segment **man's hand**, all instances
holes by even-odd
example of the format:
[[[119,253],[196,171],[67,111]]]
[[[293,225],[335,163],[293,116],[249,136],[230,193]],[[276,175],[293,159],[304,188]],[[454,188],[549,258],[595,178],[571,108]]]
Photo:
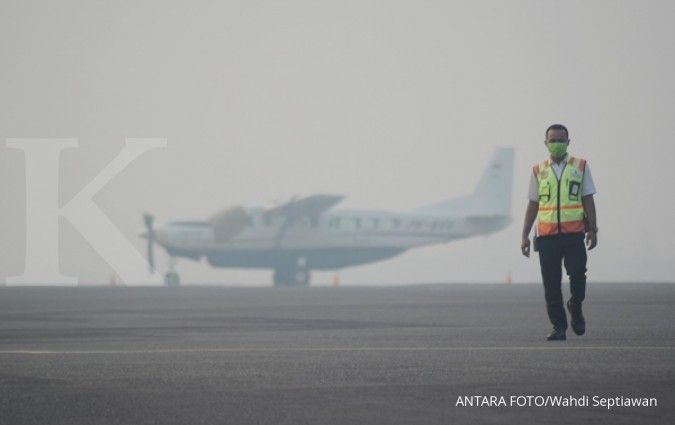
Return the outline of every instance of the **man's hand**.
[[[523,237],[521,243],[521,251],[523,255],[529,258],[530,254],[530,241],[528,237]]]
[[[591,250],[597,246],[597,234],[596,232],[591,230],[586,233],[586,243],[588,250]]]
[[[530,255],[530,245],[529,234],[537,215],[539,206],[538,201],[533,201],[529,200],[527,207],[522,232],[521,251],[524,256],[529,257]]]

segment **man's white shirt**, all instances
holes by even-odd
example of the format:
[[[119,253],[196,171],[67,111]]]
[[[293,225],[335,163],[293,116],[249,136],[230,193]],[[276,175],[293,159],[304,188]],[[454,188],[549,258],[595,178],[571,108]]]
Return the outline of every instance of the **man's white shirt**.
[[[595,194],[596,190],[589,165],[586,162],[582,182],[582,197],[585,196]],[[536,177],[533,172],[530,172],[530,178],[528,194],[528,198],[530,201],[537,202],[539,201],[539,197],[538,182]],[[564,159],[557,163],[551,160],[551,166],[558,180],[559,180],[568,158],[567,154]]]

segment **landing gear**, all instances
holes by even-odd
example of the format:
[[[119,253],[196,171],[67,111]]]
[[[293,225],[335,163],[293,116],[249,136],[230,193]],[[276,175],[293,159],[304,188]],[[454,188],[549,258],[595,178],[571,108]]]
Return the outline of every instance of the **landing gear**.
[[[310,280],[311,274],[310,276],[310,271],[307,269],[298,269],[295,273],[293,281],[295,285],[304,286],[309,286]]]
[[[304,257],[299,257],[295,264],[284,267],[280,267],[274,270],[273,281],[274,286],[309,286],[311,276],[309,268],[308,268]]]
[[[180,285],[180,278],[178,274],[175,270],[175,264],[176,260],[174,256],[170,256],[169,261],[169,272],[165,275],[164,279],[165,285],[171,287],[175,287]]]
[[[274,286],[309,286],[310,278],[310,271],[307,269],[298,269],[294,270],[282,269],[275,269],[273,276],[273,280]]]

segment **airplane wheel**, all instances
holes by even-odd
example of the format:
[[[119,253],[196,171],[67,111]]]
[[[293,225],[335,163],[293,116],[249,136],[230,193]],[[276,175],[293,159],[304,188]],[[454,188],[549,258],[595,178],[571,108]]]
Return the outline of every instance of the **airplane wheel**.
[[[294,280],[293,284],[299,286],[309,286],[310,278],[310,271],[307,269],[299,269],[295,271],[294,276]]]
[[[273,282],[274,286],[308,286],[310,279],[310,270],[303,268],[297,268],[295,269],[275,269],[273,277]]]
[[[165,284],[168,286],[172,286],[172,287],[181,285],[180,284],[180,278],[178,274],[174,272],[170,272],[165,275]]]

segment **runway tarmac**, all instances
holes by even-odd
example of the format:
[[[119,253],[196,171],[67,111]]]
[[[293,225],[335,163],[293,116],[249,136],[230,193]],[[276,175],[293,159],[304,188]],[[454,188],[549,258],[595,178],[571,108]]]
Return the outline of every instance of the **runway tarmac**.
[[[415,285],[398,287],[234,288],[208,287],[156,288],[30,288],[0,287],[0,424],[432,424],[595,423],[628,424],[672,424],[675,419],[675,284],[598,284],[590,283],[585,310],[589,331],[581,338],[569,331],[567,342],[545,342],[549,329],[541,285]],[[544,407],[492,406],[472,407],[456,405],[461,396],[517,396],[557,396],[638,397],[656,398],[657,407]]]

